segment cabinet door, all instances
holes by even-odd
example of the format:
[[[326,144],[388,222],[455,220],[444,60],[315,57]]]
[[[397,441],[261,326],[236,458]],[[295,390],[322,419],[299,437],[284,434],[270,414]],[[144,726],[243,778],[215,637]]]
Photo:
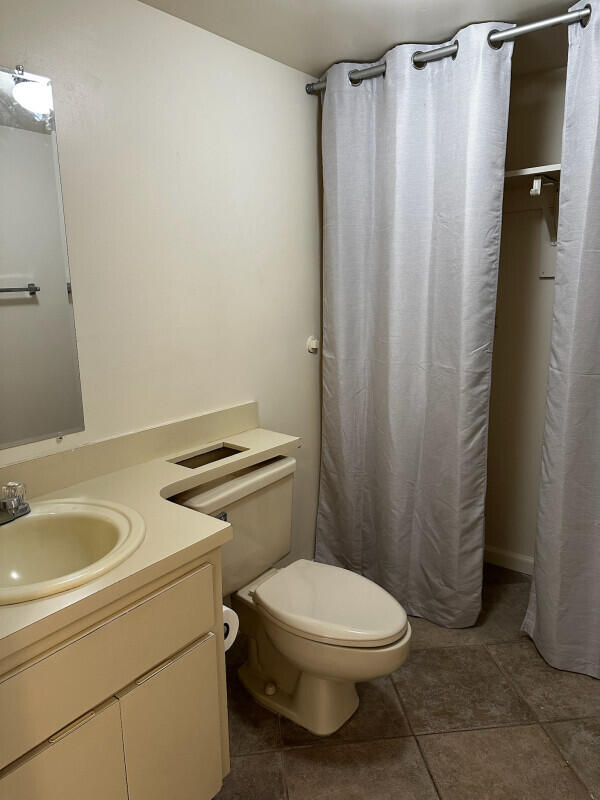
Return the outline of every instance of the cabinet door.
[[[83,800],[127,800],[127,794],[119,707],[117,701],[113,700],[52,737],[45,743],[4,770],[0,779],[0,800]]]
[[[202,640],[139,679],[130,687],[119,694],[129,796],[129,800],[209,800],[219,791],[222,781],[219,704],[218,695],[216,637],[211,633]]]

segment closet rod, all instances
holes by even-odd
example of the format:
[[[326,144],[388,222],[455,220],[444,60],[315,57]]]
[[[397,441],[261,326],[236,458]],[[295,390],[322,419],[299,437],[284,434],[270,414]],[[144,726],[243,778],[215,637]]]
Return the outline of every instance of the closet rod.
[[[505,41],[511,41],[521,36],[559,25],[581,23],[584,27],[588,23],[591,13],[591,6],[587,4],[584,8],[553,17],[518,26],[501,31],[493,30],[488,37],[488,44],[495,49],[499,49]],[[411,58],[414,67],[422,70],[428,62],[439,60],[448,57],[456,57],[460,45],[456,41],[449,45],[427,51],[416,51]],[[386,63],[385,62],[363,69],[353,69],[348,72],[348,77],[351,84],[357,87],[363,80],[385,75],[386,69]],[[327,78],[306,85],[306,93],[311,94],[317,94],[326,88]]]

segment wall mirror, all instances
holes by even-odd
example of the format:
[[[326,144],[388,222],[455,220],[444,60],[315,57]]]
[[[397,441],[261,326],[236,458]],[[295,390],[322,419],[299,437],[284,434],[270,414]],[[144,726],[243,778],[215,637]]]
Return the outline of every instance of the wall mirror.
[[[63,211],[51,83],[49,79],[27,73],[20,66],[12,70],[0,67],[0,449],[83,430],[84,424],[71,289]]]

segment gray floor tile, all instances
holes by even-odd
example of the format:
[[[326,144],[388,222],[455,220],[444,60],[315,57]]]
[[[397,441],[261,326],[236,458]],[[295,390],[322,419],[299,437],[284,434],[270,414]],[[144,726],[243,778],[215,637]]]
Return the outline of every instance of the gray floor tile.
[[[565,758],[578,775],[593,796],[600,799],[600,717],[594,718],[546,724],[546,730],[557,744]]]
[[[517,641],[525,638],[526,634],[521,634],[521,629],[527,608],[530,591],[530,582],[515,582],[514,583],[494,584],[484,587],[483,594],[483,607],[482,612],[489,624],[494,626],[498,629],[500,637],[499,641]]]
[[[322,798],[337,798],[347,800],[435,800],[437,795],[415,741],[412,737],[371,742],[342,744],[329,747],[304,747],[283,751],[285,777],[290,800],[318,800]]]
[[[230,750],[232,756],[251,754],[277,748],[281,745],[279,716],[259,705],[246,690],[235,673],[230,673],[227,680],[229,723]]]
[[[518,688],[522,695],[541,721],[557,721],[563,719],[600,715],[600,680],[587,676],[555,669],[547,664],[530,641],[525,641],[517,644],[490,645],[488,648],[493,657]]]
[[[501,641],[501,633],[495,624],[482,617],[474,627],[459,629],[444,628],[422,618],[410,617],[410,623],[412,628],[411,653],[416,651],[435,648],[477,645]]]
[[[573,772],[569,769],[544,731],[537,725],[530,725],[435,735],[419,737],[419,741],[442,800],[576,800],[588,798],[588,794]]]
[[[432,733],[532,721],[533,716],[527,706],[505,679],[489,654],[483,647],[450,647],[413,652],[407,661],[393,676],[412,729],[414,733]]]
[[[216,797],[220,800],[284,800],[286,796],[283,774],[281,753],[274,752],[248,756],[243,756],[231,759],[231,772],[224,780],[223,788]]]
[[[411,734],[403,711],[390,678],[382,678],[357,686],[360,700],[359,708],[348,722],[339,730],[329,737],[319,737],[284,718],[281,719],[281,729],[284,746],[290,746],[308,744],[333,744],[345,741],[360,741],[399,737]]]
[[[476,625],[470,628],[454,629],[445,628],[419,618],[410,618],[413,633],[411,646],[413,650],[455,646],[465,646],[523,640],[524,636],[520,631],[527,606],[529,591],[529,583],[520,581],[511,583],[499,583],[484,587],[482,610]]]
[[[487,562],[484,564],[483,577],[483,581],[485,585],[515,583],[524,583],[529,585],[531,581],[531,576],[526,574],[508,569]]]

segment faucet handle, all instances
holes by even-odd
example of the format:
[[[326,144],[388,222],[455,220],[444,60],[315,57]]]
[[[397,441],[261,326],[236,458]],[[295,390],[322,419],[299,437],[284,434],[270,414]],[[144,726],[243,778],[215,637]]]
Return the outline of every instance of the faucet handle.
[[[24,482],[14,481],[9,481],[8,483],[2,486],[2,499],[11,499],[13,498],[24,499],[26,494],[26,488]]]
[[[26,489],[24,483],[16,481],[9,481],[8,483],[2,486],[0,502],[7,510],[13,510],[18,508],[25,503]]]

